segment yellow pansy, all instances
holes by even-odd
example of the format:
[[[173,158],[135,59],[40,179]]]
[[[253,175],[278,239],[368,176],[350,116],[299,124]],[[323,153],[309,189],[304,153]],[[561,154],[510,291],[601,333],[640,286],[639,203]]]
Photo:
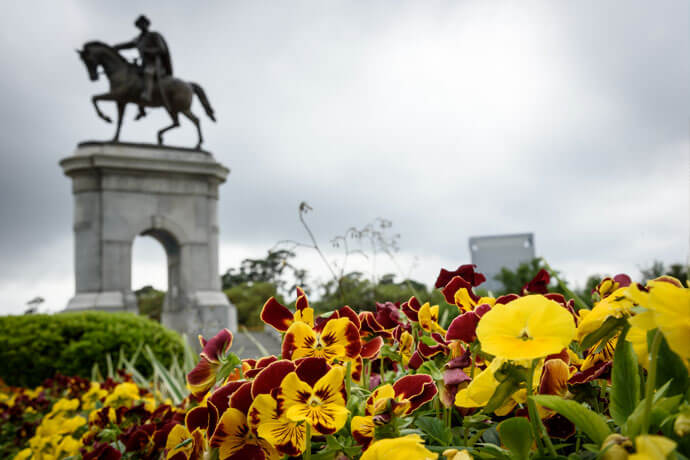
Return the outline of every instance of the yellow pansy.
[[[639,305],[649,310],[650,314],[640,322],[644,321],[644,325],[658,327],[663,334],[670,348],[683,359],[690,359],[690,289],[682,287],[681,283],[675,279],[665,278],[651,281],[647,283],[648,292],[643,291],[635,284],[631,285],[626,292],[629,298]]]
[[[663,436],[655,435],[642,435],[635,438],[636,453],[632,454],[627,458],[630,460],[663,460],[667,459],[668,455],[677,447],[675,442]]]
[[[623,287],[616,290],[602,300],[596,303],[592,310],[583,309],[578,312],[580,320],[577,330],[577,340],[582,341],[585,337],[599,328],[608,318],[613,317],[619,318],[630,315],[633,303],[630,299],[626,297],[627,287]]]
[[[119,384],[113,389],[112,393],[108,395],[104,402],[104,405],[112,407],[129,406],[134,401],[139,400],[139,389],[134,383],[128,382],[124,382]]]
[[[575,326],[574,319],[568,311],[556,302],[539,295],[529,295],[517,299],[505,304],[497,304],[480,319],[476,332],[483,351],[495,356],[512,360],[526,360],[544,357],[550,354],[555,354],[568,347],[575,335]]]
[[[394,459],[417,460],[436,460],[439,455],[426,449],[420,436],[416,434],[411,434],[406,436],[395,438],[382,439],[375,442],[361,455],[361,460],[390,460]]]
[[[461,450],[455,449],[447,449],[441,454],[448,460],[473,460],[474,457],[470,454],[468,450],[465,449]]]
[[[439,306],[437,305],[432,306],[427,302],[422,305],[422,306],[418,312],[418,317],[420,326],[425,330],[429,332],[438,332],[445,335],[446,331],[438,324]]]

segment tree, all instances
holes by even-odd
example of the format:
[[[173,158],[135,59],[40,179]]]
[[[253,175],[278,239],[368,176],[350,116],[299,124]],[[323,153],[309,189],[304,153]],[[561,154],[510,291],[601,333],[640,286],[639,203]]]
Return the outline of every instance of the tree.
[[[381,277],[382,282],[375,284],[362,272],[349,272],[339,280],[342,288],[342,297],[339,291],[339,287],[333,279],[319,286],[321,296],[318,301],[312,302],[312,306],[319,312],[331,311],[347,304],[357,311],[368,310],[374,310],[376,302],[404,302],[414,295],[419,297],[420,302],[426,301],[430,296],[427,287],[423,284],[414,280],[406,280],[396,283],[392,274],[386,274]]]
[[[528,262],[522,263],[513,271],[505,267],[502,268],[499,274],[495,275],[494,279],[500,282],[504,287],[497,292],[493,294],[498,296],[510,293],[520,294],[523,287],[535,277],[541,269],[545,268],[543,261],[539,258],[535,258]],[[555,281],[553,276],[549,288],[549,292],[565,294]],[[567,282],[563,282],[567,285]]]
[[[302,287],[306,286],[307,276],[306,270],[297,268],[289,261],[295,257],[294,251],[283,249],[276,250],[270,249],[265,258],[250,259],[244,259],[238,269],[230,268],[221,277],[221,281],[223,290],[243,284],[264,283],[273,284],[277,290],[286,294],[293,291],[296,286]]]
[[[134,293],[136,297],[139,310],[139,314],[146,316],[156,321],[160,322],[164,303],[165,292],[157,290],[151,286],[147,285],[135,291]]]
[[[687,281],[690,277],[689,273],[690,267],[684,265],[680,263],[672,264],[667,268],[663,262],[658,260],[654,260],[650,267],[641,267],[640,271],[644,282],[666,275],[676,278],[682,282]]]

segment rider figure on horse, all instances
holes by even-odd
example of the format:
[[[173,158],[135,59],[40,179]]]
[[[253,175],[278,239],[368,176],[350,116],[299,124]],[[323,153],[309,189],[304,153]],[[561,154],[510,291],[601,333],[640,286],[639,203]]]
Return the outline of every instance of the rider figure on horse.
[[[149,30],[150,22],[146,16],[140,15],[135,22],[135,26],[140,29],[140,33],[137,37],[130,41],[119,44],[114,47],[117,50],[129,49],[136,48],[140,54],[141,62],[144,78],[144,86],[141,97],[144,102],[152,102],[154,83],[159,84],[162,78],[173,74],[170,54],[166,41],[160,33]],[[137,117],[137,119],[145,115],[143,106],[139,106],[140,113]],[[162,102],[167,106],[166,100]]]

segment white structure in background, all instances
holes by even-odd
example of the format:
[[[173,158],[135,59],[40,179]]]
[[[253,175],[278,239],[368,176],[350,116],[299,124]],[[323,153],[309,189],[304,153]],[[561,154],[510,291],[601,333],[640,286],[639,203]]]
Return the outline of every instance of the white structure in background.
[[[495,292],[502,287],[501,283],[494,279],[503,267],[514,270],[522,263],[530,262],[535,256],[534,234],[530,233],[518,234],[470,237],[469,242],[472,263],[477,265],[477,270],[485,275],[488,280],[479,287]]]
[[[200,333],[209,338],[225,327],[237,331],[236,311],[221,290],[218,262],[218,242],[219,232],[217,214],[218,188],[225,180],[230,170],[215,161],[211,154],[196,150],[141,144],[87,142],[79,144],[73,156],[63,159],[60,163],[65,174],[72,179],[74,203],[75,266],[76,294],[69,302],[67,310],[95,309],[113,311],[137,311],[136,298],[131,289],[132,245],[136,235],[149,235],[161,243],[167,255],[168,285],[162,316],[163,324],[194,338]]]

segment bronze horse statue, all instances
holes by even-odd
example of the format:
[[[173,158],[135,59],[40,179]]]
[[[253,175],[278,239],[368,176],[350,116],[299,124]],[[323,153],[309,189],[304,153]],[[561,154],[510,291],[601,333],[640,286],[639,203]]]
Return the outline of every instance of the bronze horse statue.
[[[91,82],[99,79],[99,70],[101,66],[110,83],[110,91],[105,93],[93,96],[92,101],[98,116],[110,124],[111,119],[101,111],[98,105],[98,101],[114,101],[117,106],[117,127],[113,141],[118,142],[123,117],[127,103],[137,104],[140,108],[145,107],[164,107],[168,112],[173,122],[170,126],[165,127],[158,131],[157,136],[159,145],[163,143],[163,134],[167,131],[180,126],[179,117],[180,112],[195,124],[198,135],[198,142],[196,148],[199,149],[203,141],[199,119],[190,109],[193,97],[197,96],[209,118],[215,122],[214,112],[204,91],[198,84],[169,76],[165,76],[159,79],[150,101],[143,101],[141,96],[144,85],[143,76],[139,67],[133,63],[129,62],[112,47],[102,42],[94,41],[85,44],[82,50],[77,50],[88,71]],[[143,117],[143,111],[137,118]]]

